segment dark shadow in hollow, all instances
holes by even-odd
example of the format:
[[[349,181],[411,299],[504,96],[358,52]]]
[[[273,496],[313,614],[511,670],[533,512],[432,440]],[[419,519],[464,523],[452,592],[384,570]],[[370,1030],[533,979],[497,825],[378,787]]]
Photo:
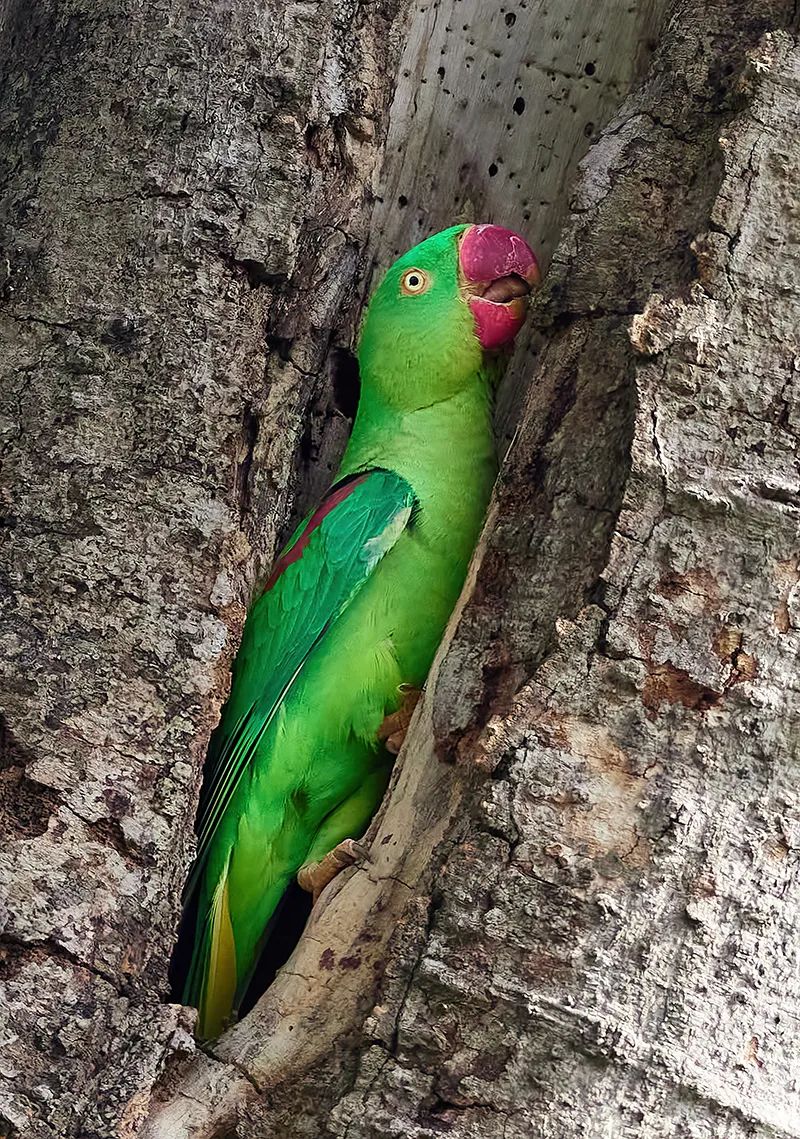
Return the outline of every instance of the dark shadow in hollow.
[[[272,982],[279,969],[286,963],[300,938],[311,912],[311,896],[292,881],[273,916],[265,946],[259,958],[252,978],[239,1010],[239,1019],[250,1010]],[[196,931],[197,913],[197,899],[196,894],[183,912],[177,941],[169,967],[170,1000],[183,1004],[184,989],[189,970]]]
[[[274,916],[264,948],[260,955],[249,986],[239,1009],[240,1018],[250,1011],[275,978],[277,972],[289,959],[302,934],[311,912],[312,902],[310,894],[300,888],[293,880],[284,895]]]
[[[331,369],[333,393],[333,399],[336,409],[346,418],[353,422],[357,410],[360,393],[360,377],[357,357],[349,349],[337,346],[332,349],[331,358]]]

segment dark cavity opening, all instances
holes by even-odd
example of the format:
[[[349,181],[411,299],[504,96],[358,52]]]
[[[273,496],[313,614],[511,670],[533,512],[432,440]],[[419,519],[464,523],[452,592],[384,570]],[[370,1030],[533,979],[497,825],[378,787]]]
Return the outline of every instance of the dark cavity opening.
[[[358,361],[353,352],[343,347],[334,347],[331,354],[331,363],[334,404],[338,411],[348,419],[354,420],[360,395],[360,377]]]

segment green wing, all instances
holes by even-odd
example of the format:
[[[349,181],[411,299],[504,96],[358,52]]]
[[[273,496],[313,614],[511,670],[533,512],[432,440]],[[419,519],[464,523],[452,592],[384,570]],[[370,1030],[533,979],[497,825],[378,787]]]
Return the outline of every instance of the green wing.
[[[265,589],[248,614],[234,670],[231,693],[210,746],[208,761],[212,775],[204,790],[198,820],[198,852],[186,893],[193,892],[202,874],[213,839],[234,792],[282,702],[307,659],[409,523],[416,502],[412,487],[397,474],[379,468],[348,477],[332,488],[317,510],[307,518],[280,556]]]

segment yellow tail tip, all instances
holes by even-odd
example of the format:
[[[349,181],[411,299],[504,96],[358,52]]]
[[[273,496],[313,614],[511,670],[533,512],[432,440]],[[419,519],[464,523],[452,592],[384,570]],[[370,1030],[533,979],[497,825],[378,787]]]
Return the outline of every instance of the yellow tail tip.
[[[234,1003],[237,986],[236,952],[228,901],[228,875],[226,867],[214,892],[211,908],[207,958],[199,1007],[197,1033],[200,1038],[208,1040],[218,1037],[231,1021],[234,1011]]]

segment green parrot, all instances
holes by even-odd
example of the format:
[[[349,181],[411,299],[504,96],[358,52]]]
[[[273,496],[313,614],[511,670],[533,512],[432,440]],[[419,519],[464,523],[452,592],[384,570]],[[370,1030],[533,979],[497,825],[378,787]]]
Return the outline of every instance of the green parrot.
[[[495,225],[458,225],[430,237],[394,262],[369,302],[357,348],[362,390],[352,433],[337,478],[319,506],[296,530],[247,616],[229,698],[211,742],[198,822],[198,851],[186,893],[197,902],[196,931],[184,999],[199,1009],[198,1036],[214,1039],[233,1018],[245,994],[279,902],[293,876],[316,895],[335,872],[362,852],[357,843],[382,799],[408,718],[409,694],[421,688],[462,585],[497,472],[492,423],[493,390],[508,346],[526,319],[527,296],[540,277],[535,256],[521,236]]]

